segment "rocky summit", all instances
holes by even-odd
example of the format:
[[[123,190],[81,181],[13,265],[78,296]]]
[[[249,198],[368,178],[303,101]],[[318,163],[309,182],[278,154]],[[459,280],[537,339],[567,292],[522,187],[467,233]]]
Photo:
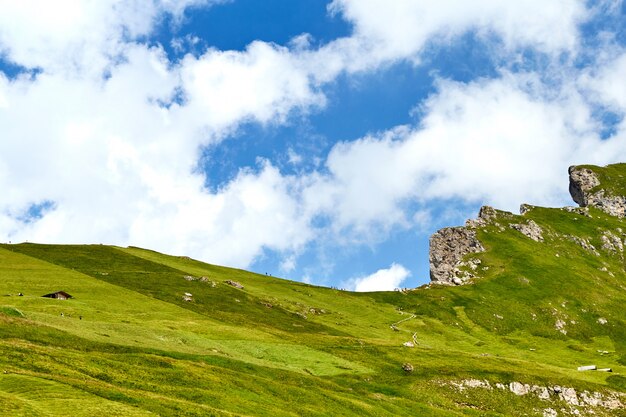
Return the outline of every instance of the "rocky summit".
[[[468,283],[477,276],[476,270],[481,261],[468,255],[484,251],[482,244],[476,236],[476,230],[491,224],[497,226],[496,231],[504,232],[503,223],[497,220],[514,219],[511,213],[500,212],[489,206],[482,206],[477,219],[467,221],[466,226],[441,229],[431,236],[429,253],[431,282],[435,284],[452,285],[462,285]],[[586,165],[569,167],[569,191],[572,198],[583,210],[575,210],[570,207],[565,207],[560,210],[580,213],[587,217],[591,217],[586,210],[591,207],[621,219],[626,216],[626,189],[622,189],[622,184],[626,184],[626,164],[617,164],[604,167]],[[520,208],[521,221],[517,223],[506,222],[510,228],[518,231],[530,239],[539,242],[543,241],[543,229],[533,219],[522,219],[534,207],[523,203]],[[612,231],[604,231],[600,237],[603,248],[611,248],[623,252],[622,228]],[[598,254],[595,247],[589,243],[587,239],[574,236],[566,236],[585,249]]]

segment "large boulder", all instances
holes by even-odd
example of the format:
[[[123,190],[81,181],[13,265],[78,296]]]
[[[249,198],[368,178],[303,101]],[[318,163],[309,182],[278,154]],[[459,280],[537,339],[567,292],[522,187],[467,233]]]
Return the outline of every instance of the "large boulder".
[[[622,195],[616,195],[602,186],[600,176],[592,168],[581,166],[570,166],[568,170],[569,174],[569,191],[574,201],[582,207],[594,207],[600,209],[608,214],[622,218],[626,216],[626,196]],[[604,168],[596,167],[599,172]]]

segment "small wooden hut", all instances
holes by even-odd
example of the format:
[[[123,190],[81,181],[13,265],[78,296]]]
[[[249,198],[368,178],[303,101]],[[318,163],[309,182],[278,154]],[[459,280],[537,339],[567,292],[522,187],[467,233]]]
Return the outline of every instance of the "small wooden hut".
[[[59,291],[52,293],[41,296],[47,298],[52,298],[62,300],[66,300],[72,298],[73,298],[70,294],[64,291]]]

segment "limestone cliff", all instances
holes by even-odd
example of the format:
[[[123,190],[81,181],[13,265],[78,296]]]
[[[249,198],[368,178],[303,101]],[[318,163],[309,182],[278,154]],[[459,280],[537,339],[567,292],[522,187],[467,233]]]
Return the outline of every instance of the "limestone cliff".
[[[429,262],[430,260],[430,278],[433,283],[448,285],[460,285],[464,283],[469,279],[473,277],[472,273],[462,268],[467,267],[474,270],[477,265],[475,261],[463,262],[467,254],[483,252],[484,248],[476,236],[476,231],[470,227],[452,227],[442,229],[431,236],[430,241]]]
[[[574,201],[582,207],[594,207],[600,209],[608,214],[622,218],[626,216],[626,196],[617,194],[608,184],[602,184],[601,178],[603,171],[611,168],[613,166],[609,166],[602,168],[598,167],[580,166],[571,166],[568,171],[569,173],[569,191]]]

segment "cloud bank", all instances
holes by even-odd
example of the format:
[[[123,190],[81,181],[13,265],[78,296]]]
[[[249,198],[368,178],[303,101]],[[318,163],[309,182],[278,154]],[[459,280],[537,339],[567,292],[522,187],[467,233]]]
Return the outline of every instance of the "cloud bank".
[[[586,53],[580,26],[597,13],[582,1],[537,2],[463,1],[428,2],[424,1],[334,0],[328,10],[353,24],[353,34],[313,49],[304,37],[286,46],[257,41],[242,51],[207,50],[172,61],[161,46],[145,41],[165,15],[183,20],[188,7],[218,7],[214,1],[117,2],[65,0],[66,7],[38,2],[0,2],[0,50],[5,60],[23,69],[19,76],[0,75],[0,238],[6,241],[95,242],[144,246],[171,253],[185,254],[215,263],[248,267],[268,249],[282,254],[292,270],[299,254],[311,245],[332,241],[342,245],[380,241],[394,230],[418,227],[432,202],[456,200],[514,210],[522,202],[557,206],[569,200],[564,193],[565,170],[570,163],[607,163],[625,159],[626,52],[608,36],[597,59],[579,60]],[[324,111],[329,99],[323,92],[341,75],[385,70],[401,60],[419,66],[432,48],[448,46],[466,33],[474,33],[490,50],[495,62],[512,62],[500,66],[496,77],[460,82],[438,77],[434,91],[424,102],[416,102],[415,122],[334,145],[319,169],[293,175],[282,174],[273,160],[261,160],[256,167],[244,167],[234,179],[215,190],[208,190],[206,174],[197,167],[201,149],[228,139],[244,123],[285,124],[292,115]],[[397,264],[354,283],[354,289],[397,287],[410,273]],[[536,54],[538,65],[515,67],[529,50]],[[598,109],[610,111],[619,121],[608,129]]]

